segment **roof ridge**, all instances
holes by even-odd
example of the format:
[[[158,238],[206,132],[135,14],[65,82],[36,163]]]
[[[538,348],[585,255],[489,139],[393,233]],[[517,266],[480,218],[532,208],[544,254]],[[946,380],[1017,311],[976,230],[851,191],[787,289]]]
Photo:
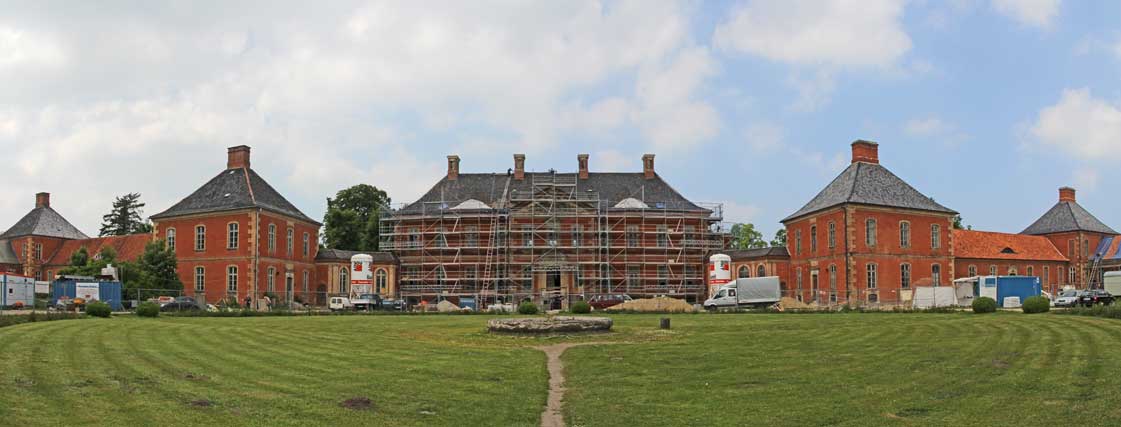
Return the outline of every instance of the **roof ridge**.
[[[855,193],[856,187],[859,180],[860,174],[862,168],[863,162],[857,162],[856,167],[850,189],[849,194],[845,200],[851,202],[853,197]]]
[[[251,180],[249,175],[249,171],[247,167],[242,167],[243,175],[245,179],[250,198],[251,202],[255,205],[257,204]]]

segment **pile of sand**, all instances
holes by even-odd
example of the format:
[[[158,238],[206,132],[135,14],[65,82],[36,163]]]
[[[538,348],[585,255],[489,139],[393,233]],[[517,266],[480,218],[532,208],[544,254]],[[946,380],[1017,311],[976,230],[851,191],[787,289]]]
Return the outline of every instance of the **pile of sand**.
[[[793,298],[787,297],[783,297],[780,302],[781,306],[785,309],[802,309],[811,308],[811,306],[803,303]]]
[[[693,312],[695,308],[684,300],[666,297],[657,297],[659,298],[633,300],[607,308],[605,309],[609,311],[625,311],[648,312]]]
[[[437,303],[437,311],[443,313],[451,312],[460,311],[460,308],[454,304],[446,300]]]

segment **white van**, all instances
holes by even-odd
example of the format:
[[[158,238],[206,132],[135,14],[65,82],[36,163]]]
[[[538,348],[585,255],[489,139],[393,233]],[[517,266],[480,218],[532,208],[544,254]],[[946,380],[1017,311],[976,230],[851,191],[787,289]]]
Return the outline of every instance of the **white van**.
[[[344,297],[330,297],[328,308],[332,311],[342,311],[354,309],[353,305],[348,298]]]

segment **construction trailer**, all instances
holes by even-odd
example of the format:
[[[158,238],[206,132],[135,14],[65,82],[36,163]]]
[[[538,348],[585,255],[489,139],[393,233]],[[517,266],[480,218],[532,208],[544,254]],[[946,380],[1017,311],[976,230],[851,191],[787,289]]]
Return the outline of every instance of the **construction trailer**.
[[[13,307],[20,306],[30,308],[34,306],[35,290],[36,281],[32,278],[18,275],[8,274],[0,274],[0,307]]]
[[[627,294],[637,298],[667,295],[697,303],[705,298],[706,255],[725,248],[728,241],[720,204],[701,204],[668,197],[666,201],[654,201],[641,184],[626,189],[637,196],[610,201],[576,174],[527,173],[524,179],[495,174],[474,178],[490,189],[474,190],[475,198],[445,198],[443,192],[436,200],[423,200],[394,209],[384,209],[380,222],[380,248],[395,253],[400,263],[399,296],[414,304],[422,300],[473,298],[482,309],[493,303],[529,300],[564,306],[570,301],[598,294]],[[456,186],[476,185],[461,182],[468,177],[460,176]]]

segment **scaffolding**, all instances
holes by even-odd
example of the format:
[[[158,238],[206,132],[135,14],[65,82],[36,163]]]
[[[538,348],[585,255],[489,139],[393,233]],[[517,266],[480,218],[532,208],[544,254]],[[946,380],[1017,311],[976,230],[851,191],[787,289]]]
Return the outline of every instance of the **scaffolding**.
[[[646,203],[633,199],[615,201],[603,199],[598,192],[580,187],[582,183],[575,174],[539,173],[525,176],[529,186],[511,176],[497,177],[491,206],[476,200],[442,200],[409,204],[383,212],[380,223],[381,249],[393,252],[400,262],[399,289],[403,299],[476,298],[482,305],[525,300],[562,301],[599,294],[627,294],[634,297],[667,296],[696,300],[705,293],[706,255],[725,248],[727,228],[722,222],[722,205],[663,202]]]

